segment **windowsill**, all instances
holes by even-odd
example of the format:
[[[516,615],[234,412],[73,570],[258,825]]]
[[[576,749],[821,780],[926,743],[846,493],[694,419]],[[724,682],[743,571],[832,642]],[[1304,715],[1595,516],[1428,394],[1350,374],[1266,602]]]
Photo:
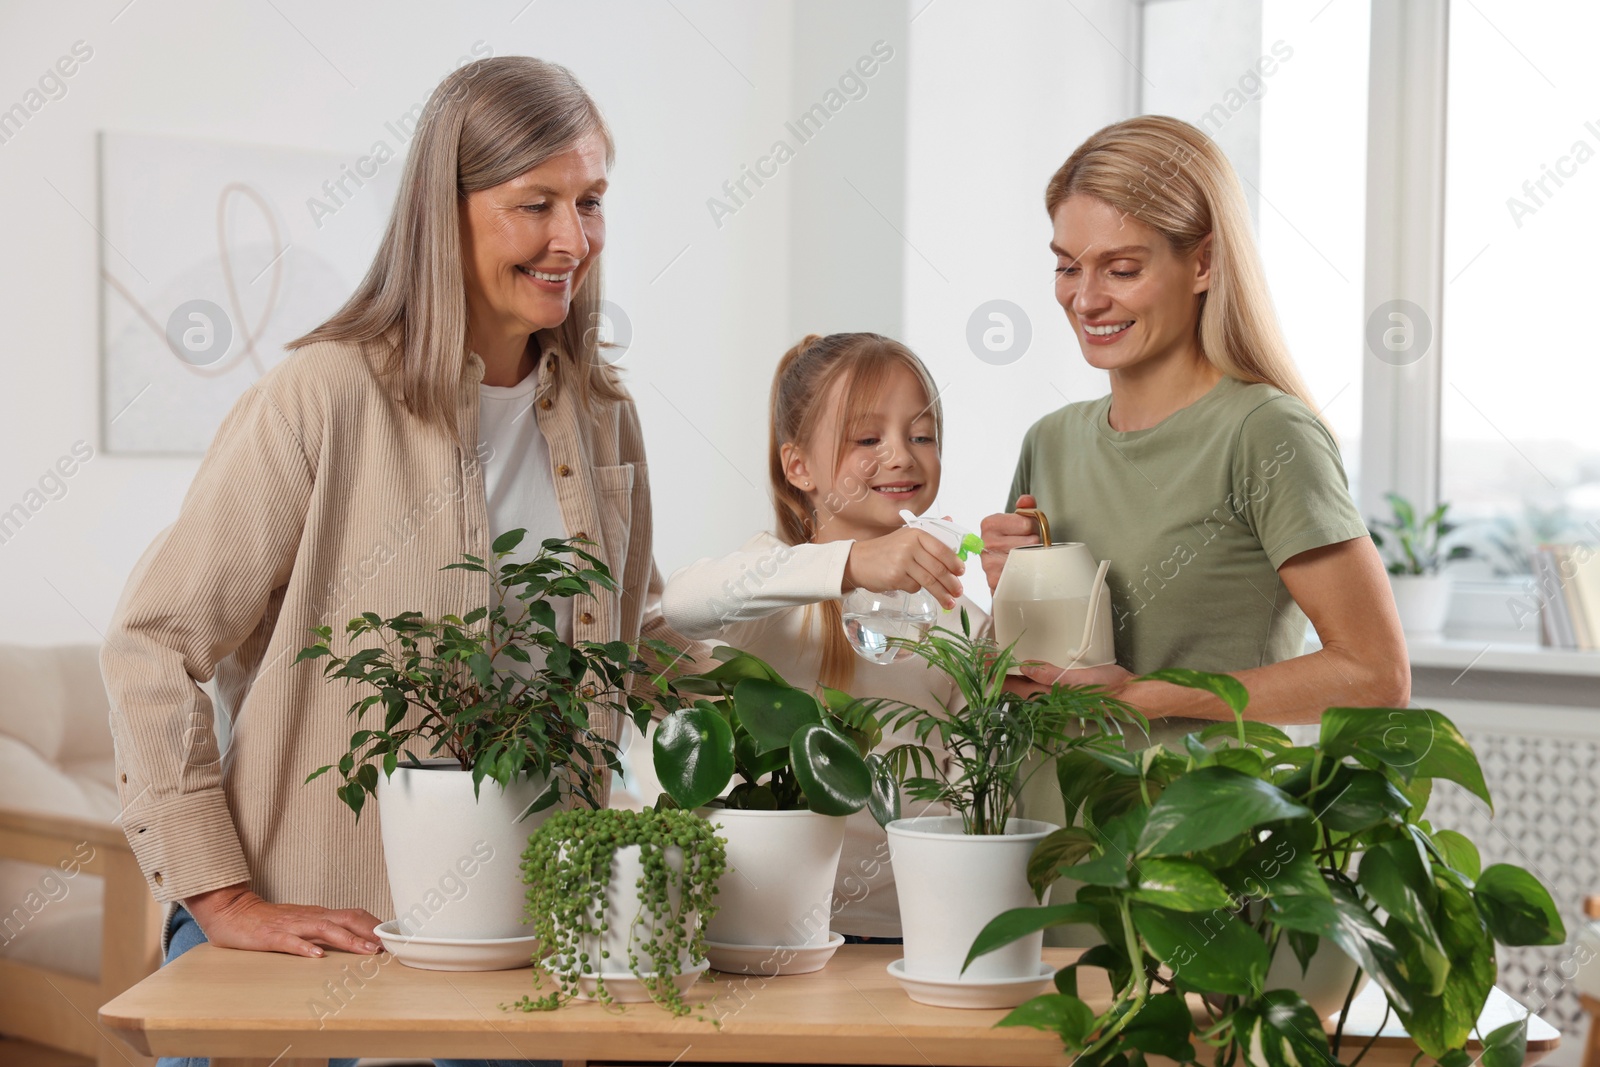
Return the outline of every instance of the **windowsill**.
[[[1529,674],[1600,677],[1600,651],[1548,648],[1524,641],[1447,638],[1440,639],[1408,639],[1409,658],[1413,668],[1422,668],[1494,671]]]

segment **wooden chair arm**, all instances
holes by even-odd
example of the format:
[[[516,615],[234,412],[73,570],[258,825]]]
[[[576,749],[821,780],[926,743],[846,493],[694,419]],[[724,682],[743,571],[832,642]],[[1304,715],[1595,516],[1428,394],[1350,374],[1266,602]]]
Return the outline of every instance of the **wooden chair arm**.
[[[0,808],[0,858],[19,860],[49,866],[57,866],[63,861],[76,861],[83,872],[102,876],[106,874],[105,854],[131,855],[131,849],[120,827],[110,823],[82,818]]]

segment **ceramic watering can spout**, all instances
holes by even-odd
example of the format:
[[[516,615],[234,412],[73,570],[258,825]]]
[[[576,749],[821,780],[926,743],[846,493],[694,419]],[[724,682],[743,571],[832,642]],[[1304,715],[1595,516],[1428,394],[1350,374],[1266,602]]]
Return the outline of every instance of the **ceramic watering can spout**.
[[[1073,665],[1090,654],[1094,637],[1094,632],[1098,617],[1100,605],[1106,594],[1106,580],[1109,571],[1110,559],[1100,561],[1095,575],[1083,625],[1081,644],[1070,656],[1068,665]]]

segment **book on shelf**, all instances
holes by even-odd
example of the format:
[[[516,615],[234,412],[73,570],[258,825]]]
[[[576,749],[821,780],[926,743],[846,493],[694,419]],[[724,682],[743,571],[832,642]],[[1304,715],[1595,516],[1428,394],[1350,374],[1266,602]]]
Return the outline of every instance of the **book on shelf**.
[[[1600,557],[1586,545],[1542,544],[1533,554],[1534,576],[1541,607],[1541,641],[1550,648],[1593,650],[1600,644]]]

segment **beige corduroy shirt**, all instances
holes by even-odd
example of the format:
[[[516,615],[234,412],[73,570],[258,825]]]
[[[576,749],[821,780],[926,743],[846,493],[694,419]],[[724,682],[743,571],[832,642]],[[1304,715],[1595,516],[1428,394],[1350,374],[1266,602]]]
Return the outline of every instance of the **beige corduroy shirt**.
[[[334,628],[334,652],[343,652],[344,622],[366,610],[387,618],[413,609],[432,619],[489,603],[489,575],[441,568],[468,553],[492,559],[487,516],[477,424],[483,359],[471,353],[460,391],[459,423],[472,451],[419,425],[393,387],[372,372],[375,348],[325,341],[295,350],[247,390],[222,422],[173,523],[158,535],[135,566],[119,602],[101,656],[118,759],[124,831],[158,901],[173,901],[243,881],[269,902],[364,908],[380,918],[393,917],[375,804],[358,820],[336,796],[334,774],[305,785],[307,774],[341,756],[356,725],[346,710],[364,692],[322,677],[323,661],[293,662],[319,624]],[[549,447],[560,510],[570,535],[596,540],[622,591],[573,602],[573,640],[636,641],[642,634],[690,647],[662,623],[658,606],[661,581],[653,562],[650,494],[642,436],[632,401],[580,403],[571,360],[547,347],[540,361],[532,408]],[[229,744],[220,755],[213,717],[221,710],[232,724]],[[219,710],[199,685],[215,676]]]

